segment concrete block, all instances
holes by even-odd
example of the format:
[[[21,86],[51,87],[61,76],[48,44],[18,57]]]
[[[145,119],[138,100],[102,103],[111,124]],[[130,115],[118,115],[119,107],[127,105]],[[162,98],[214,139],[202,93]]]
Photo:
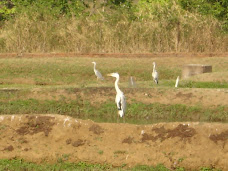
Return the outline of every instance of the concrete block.
[[[187,78],[191,76],[200,74],[204,73],[208,73],[212,72],[212,66],[210,65],[194,64],[187,64],[189,65],[184,65],[183,68],[182,72],[182,76],[183,80],[185,78]]]

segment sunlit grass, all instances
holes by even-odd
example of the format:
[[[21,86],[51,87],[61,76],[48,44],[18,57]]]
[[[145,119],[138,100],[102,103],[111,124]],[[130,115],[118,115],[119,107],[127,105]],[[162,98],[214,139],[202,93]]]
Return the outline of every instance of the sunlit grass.
[[[80,87],[107,86],[113,86],[114,79],[106,76],[107,73],[116,72],[120,73],[120,84],[127,86],[131,75],[137,82],[139,87],[154,87],[151,74],[152,72],[152,63],[154,60],[157,64],[157,69],[159,73],[159,84],[157,87],[167,86],[168,87],[174,87],[177,76],[181,76],[181,72],[183,65],[190,63],[199,63],[203,64],[206,63],[212,65],[213,71],[217,73],[215,81],[212,79],[206,83],[202,83],[198,84],[197,82],[203,82],[199,79],[197,80],[193,76],[195,87],[210,88],[227,88],[228,77],[219,77],[219,72],[222,75],[228,71],[227,58],[193,58],[189,59],[177,58],[149,58],[151,59],[143,58],[134,58],[130,59],[126,58],[68,58],[12,58],[6,59],[4,58],[0,59],[0,88],[11,87],[34,87],[61,86],[65,87],[69,86]],[[97,61],[97,69],[102,73],[105,78],[105,81],[97,81],[93,71],[92,61]],[[180,87],[190,87],[186,83],[182,84],[182,80],[180,80]],[[191,81],[190,77],[187,81]],[[213,77],[212,73],[211,77]]]

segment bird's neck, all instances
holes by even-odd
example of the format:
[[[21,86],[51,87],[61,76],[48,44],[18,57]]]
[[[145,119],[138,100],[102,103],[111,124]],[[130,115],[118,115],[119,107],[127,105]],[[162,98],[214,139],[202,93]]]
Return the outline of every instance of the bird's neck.
[[[94,62],[94,72],[96,69],[96,64]]]
[[[156,65],[154,63],[153,68],[153,72],[155,72]]]
[[[117,93],[121,93],[121,91],[118,86],[119,78],[120,77],[117,77],[115,83],[115,88],[117,92]]]

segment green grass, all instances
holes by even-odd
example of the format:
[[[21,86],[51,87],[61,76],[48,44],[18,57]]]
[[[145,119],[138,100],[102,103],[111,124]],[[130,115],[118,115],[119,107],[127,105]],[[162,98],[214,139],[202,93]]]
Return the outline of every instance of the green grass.
[[[26,170],[33,171],[53,171],[53,170],[57,171],[61,171],[80,170],[106,170],[112,168],[112,166],[108,165],[94,164],[90,164],[82,162],[76,163],[70,163],[62,162],[54,164],[37,164],[17,159],[10,160],[6,159],[1,159],[0,162],[0,170],[5,170],[22,171]]]
[[[228,82],[202,82],[198,81],[200,82],[192,81],[184,81],[178,85],[180,86],[178,87],[183,88],[228,88]]]
[[[19,159],[14,159],[10,160],[6,159],[1,159],[0,162],[0,170],[17,171],[22,171],[26,170],[33,171],[44,171],[42,170],[49,171],[61,171],[86,170],[117,170],[122,171],[126,170],[141,171],[170,171],[170,169],[166,168],[164,165],[160,164],[156,166],[152,166],[140,165],[130,169],[123,167],[126,166],[120,167],[114,167],[110,165],[106,164],[91,164],[83,162],[76,163],[72,163],[62,162],[54,164],[44,164],[46,163],[41,164],[37,164],[29,162],[24,161]],[[203,167],[198,171],[219,171],[218,169],[214,169]],[[185,169],[183,168],[176,168],[175,171],[185,171]]]
[[[99,122],[112,122],[116,121],[116,106],[113,100],[114,96],[108,95],[104,97],[105,102],[94,103],[88,98],[76,96],[74,91],[82,92],[85,96],[89,93],[93,93],[88,87],[93,87],[95,93],[97,87],[112,87],[114,92],[114,78],[105,77],[103,82],[97,81],[93,71],[93,66],[92,61],[97,61],[97,68],[104,76],[108,73],[113,72],[119,72],[120,76],[120,85],[121,89],[128,87],[129,76],[134,76],[138,88],[156,88],[162,91],[168,89],[175,91],[174,86],[177,75],[181,74],[182,65],[189,63],[205,63],[213,66],[213,72],[216,72],[216,76],[221,75],[228,71],[227,58],[193,58],[131,58],[75,58],[59,57],[57,58],[0,58],[0,114],[26,114],[53,113],[67,115],[74,117],[79,117],[85,119],[89,118]],[[157,103],[147,104],[142,103],[133,99],[128,100],[128,107],[126,115],[129,123],[150,123],[162,121],[219,121],[228,122],[227,110],[227,106],[211,107],[213,108],[201,107],[196,105],[190,106],[178,104],[161,104]],[[180,80],[179,89],[188,88],[228,88],[228,81],[223,78],[219,81],[211,81],[207,82],[197,81],[190,80]],[[159,74],[159,85],[155,85],[152,80],[151,74],[153,61],[156,61]],[[34,93],[37,87],[39,89],[38,93]],[[67,93],[59,94],[59,90]]]
[[[51,113],[66,115],[79,118],[86,119],[92,119],[98,122],[116,122],[116,114],[117,112],[115,102],[108,100],[104,103],[96,103],[96,105],[92,104],[88,101],[81,99],[75,100],[65,99],[63,98],[59,100],[40,100],[30,98],[32,99],[22,99],[0,102],[0,114],[47,114]],[[126,122],[140,124],[160,122],[183,121],[202,121],[213,122],[217,121],[224,122],[228,122],[228,110],[226,106],[220,106],[212,108],[208,108],[199,106],[189,106],[181,104],[161,104],[159,103],[145,104],[136,101],[128,104],[128,109],[126,115]]]
[[[139,87],[154,87],[151,74],[152,72],[152,62],[156,61],[159,74],[159,85],[156,87],[174,87],[176,78],[181,75],[182,66],[189,63],[205,63],[213,66],[213,72],[217,72],[216,79],[217,80],[221,77],[220,81],[211,81],[207,82],[197,81],[190,81],[192,80],[184,81],[180,80],[180,87],[183,88],[187,87],[196,88],[228,88],[228,77],[223,77],[224,73],[228,71],[227,58],[210,58],[196,59],[168,58],[144,58],[140,59],[136,58],[129,59],[125,58],[69,58],[64,58],[0,58],[0,88],[18,88],[51,87],[67,87],[71,86],[78,87],[109,86],[113,86],[114,79],[106,76],[107,73],[115,72],[119,72],[120,76],[120,83],[124,86],[128,86],[129,77],[132,76],[135,78],[136,82]],[[95,60],[97,63],[97,68],[105,77],[105,81],[101,82],[97,82],[96,78],[93,71],[93,65],[91,62]]]

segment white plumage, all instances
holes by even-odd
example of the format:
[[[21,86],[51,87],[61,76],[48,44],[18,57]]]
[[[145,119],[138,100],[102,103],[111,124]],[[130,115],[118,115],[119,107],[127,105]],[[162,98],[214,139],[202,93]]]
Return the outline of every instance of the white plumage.
[[[129,86],[132,87],[136,87],[136,83],[133,77],[131,76],[130,75],[129,82]]]
[[[175,87],[177,88],[178,87],[179,79],[179,75],[176,80]]]
[[[92,62],[94,65],[94,72],[97,77],[97,81],[99,79],[104,80],[104,78],[100,72],[96,69],[96,62]]]
[[[157,63],[153,62],[153,69],[152,76],[155,83],[158,84],[158,72],[156,70],[156,64]]]
[[[115,84],[115,88],[117,93],[116,96],[115,101],[117,105],[118,112],[118,116],[123,117],[124,117],[124,116],[126,109],[126,102],[125,97],[123,93],[119,88],[118,86],[119,78],[119,74],[117,73],[110,73],[112,74],[108,74],[108,76],[111,76],[116,78]]]

